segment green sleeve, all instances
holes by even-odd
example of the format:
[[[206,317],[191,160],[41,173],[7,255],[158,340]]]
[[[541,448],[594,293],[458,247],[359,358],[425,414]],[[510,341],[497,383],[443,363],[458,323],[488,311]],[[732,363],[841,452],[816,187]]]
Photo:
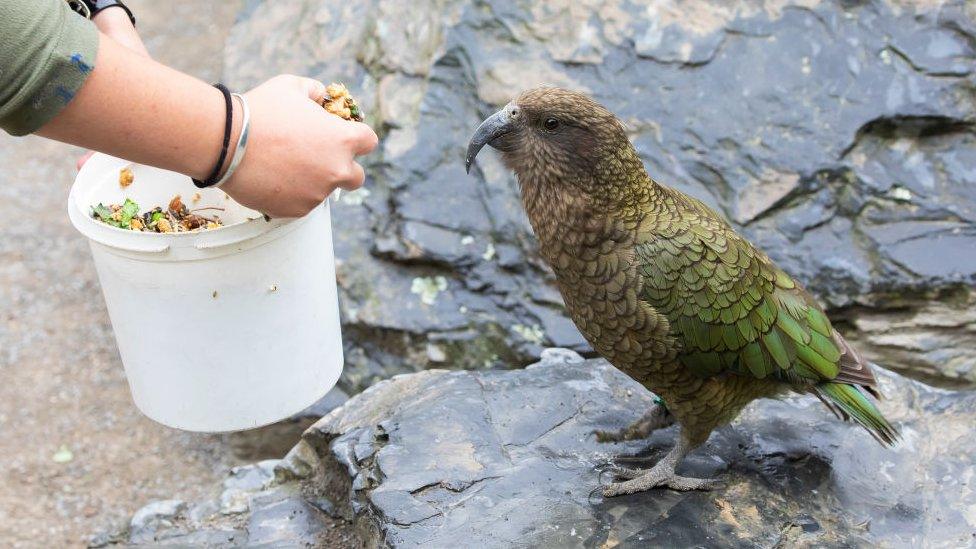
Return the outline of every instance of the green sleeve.
[[[99,41],[98,31],[91,22],[71,11],[64,0],[0,0],[0,128],[13,135],[23,135],[34,132],[59,113],[73,98],[93,69]]]

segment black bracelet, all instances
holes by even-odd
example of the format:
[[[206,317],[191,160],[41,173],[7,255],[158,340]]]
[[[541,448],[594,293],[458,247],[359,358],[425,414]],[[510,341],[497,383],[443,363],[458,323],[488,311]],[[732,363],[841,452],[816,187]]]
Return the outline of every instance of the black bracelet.
[[[118,1],[113,2],[109,2],[103,7],[102,7],[96,11],[101,11],[108,8],[113,7],[122,8],[120,9],[124,10],[133,26],[134,28],[136,25],[136,20],[131,10],[126,5]],[[100,4],[103,2],[96,2],[96,4]],[[97,12],[92,14],[93,18]]]
[[[219,180],[220,171],[224,164],[228,150],[231,136],[233,111],[232,106],[232,100],[230,92],[222,83],[215,83],[214,87],[221,91],[225,101],[226,112],[223,141],[221,150],[217,162],[209,176],[204,181],[193,179],[193,183],[199,188],[204,188],[212,186]]]
[[[136,23],[134,15],[128,7],[119,0],[67,0],[70,8],[88,19],[93,19],[97,14],[106,9],[114,7],[119,7],[125,11],[134,27]]]

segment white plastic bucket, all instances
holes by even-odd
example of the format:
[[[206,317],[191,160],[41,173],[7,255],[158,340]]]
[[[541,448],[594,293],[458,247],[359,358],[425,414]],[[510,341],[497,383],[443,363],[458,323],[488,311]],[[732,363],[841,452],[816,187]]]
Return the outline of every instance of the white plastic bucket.
[[[319,400],[337,383],[343,363],[329,207],[328,201],[301,219],[267,221],[259,214],[236,203],[219,189],[198,190],[186,176],[96,153],[82,168],[70,192],[68,211],[73,225],[88,238],[134,402],[145,415],[163,424],[190,431],[220,432],[254,428],[289,417]],[[220,216],[226,227],[198,232],[159,234],[118,229],[92,219],[89,208],[96,204],[122,203],[127,196],[138,203],[142,211],[167,204],[178,193],[188,207],[219,206],[226,211],[206,211]],[[128,166],[134,173],[134,182],[124,190],[119,184],[119,170]]]

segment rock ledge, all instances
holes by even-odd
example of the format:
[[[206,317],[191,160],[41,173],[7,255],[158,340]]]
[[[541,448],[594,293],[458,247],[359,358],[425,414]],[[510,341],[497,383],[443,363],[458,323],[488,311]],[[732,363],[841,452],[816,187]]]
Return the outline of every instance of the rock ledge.
[[[963,546],[976,540],[976,496],[970,486],[976,442],[976,394],[935,389],[883,370],[878,377],[887,398],[881,407],[903,432],[904,441],[894,449],[883,449],[855,426],[837,421],[812,397],[752,403],[733,426],[720,430],[683,465],[690,474],[721,476],[728,487],[708,493],[680,493],[664,490],[605,500],[598,496],[599,467],[614,454],[632,455],[639,466],[651,465],[670,445],[674,429],[657,433],[650,440],[612,445],[597,444],[591,430],[619,427],[638,417],[650,403],[653,395],[602,360],[584,360],[571,350],[548,349],[540,362],[520,371],[425,371],[380,382],[315,423],[285,458],[234,470],[219,500],[194,504],[158,502],[136,513],[140,528],[102,541],[185,543],[205,541],[215,545],[278,543],[343,546],[517,546],[632,547],[647,543],[713,546],[875,544],[898,546]]]

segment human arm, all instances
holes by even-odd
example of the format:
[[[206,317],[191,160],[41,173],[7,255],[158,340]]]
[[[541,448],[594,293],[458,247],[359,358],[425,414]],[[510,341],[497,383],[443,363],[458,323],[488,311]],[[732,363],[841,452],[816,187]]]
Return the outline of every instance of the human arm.
[[[93,16],[92,20],[98,29],[124,46],[137,53],[151,57],[136,29],[125,10],[118,7],[103,9]]]
[[[224,119],[224,102],[219,91],[201,81],[139,55],[102,34],[94,70],[69,105],[37,134],[202,179],[210,173],[220,150]],[[310,79],[293,76],[277,76],[245,94],[251,109],[251,130],[247,154],[234,176],[221,187],[241,203],[276,217],[302,216],[338,188],[357,189],[365,179],[363,169],[354,158],[375,148],[377,137],[366,124],[346,121],[325,112],[317,103],[324,93],[324,85]],[[240,110],[235,113],[235,135],[239,132]]]
[[[126,10],[117,7],[113,7],[99,12],[92,17],[95,26],[103,33],[135,52],[146,56],[151,57]],[[79,171],[87,161],[93,155],[95,151],[87,151],[77,159],[76,167]]]
[[[69,11],[61,0],[0,0],[0,127],[16,136],[31,133],[186,174],[199,179],[210,174],[221,146],[225,113],[220,92],[203,82],[140,55],[98,31],[92,23]],[[365,175],[354,157],[373,150],[377,136],[364,124],[346,121],[325,112],[317,103],[325,92],[323,84],[304,78],[281,75],[246,93],[251,109],[251,130],[248,150],[240,167],[222,188],[243,204],[278,218],[303,215],[339,187],[352,189],[361,185]],[[233,144],[242,124],[240,106],[235,103]]]

